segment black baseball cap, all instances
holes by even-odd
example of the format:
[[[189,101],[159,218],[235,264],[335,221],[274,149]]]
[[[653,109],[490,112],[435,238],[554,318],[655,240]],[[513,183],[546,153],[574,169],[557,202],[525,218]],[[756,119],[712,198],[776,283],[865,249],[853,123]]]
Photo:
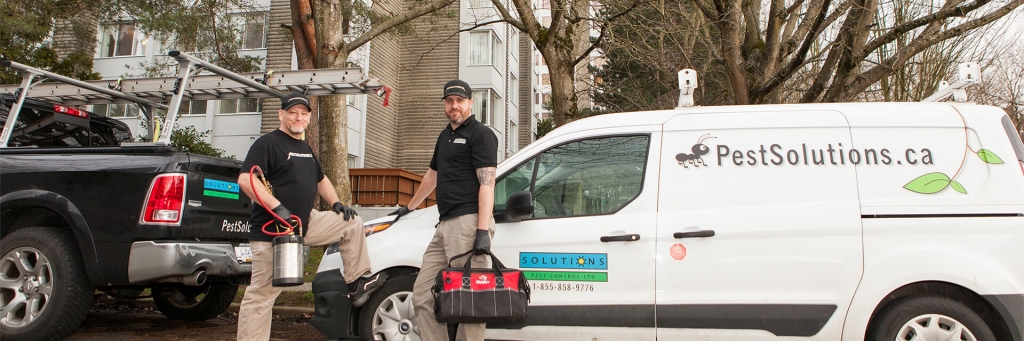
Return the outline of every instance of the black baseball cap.
[[[298,93],[291,93],[282,99],[281,110],[287,110],[293,106],[301,104],[306,106],[308,110],[312,111],[310,101],[308,97],[302,94]]]
[[[447,97],[450,95],[457,95],[466,98],[471,99],[472,90],[470,86],[465,82],[461,80],[456,79],[448,82],[444,85],[444,94],[442,99]]]

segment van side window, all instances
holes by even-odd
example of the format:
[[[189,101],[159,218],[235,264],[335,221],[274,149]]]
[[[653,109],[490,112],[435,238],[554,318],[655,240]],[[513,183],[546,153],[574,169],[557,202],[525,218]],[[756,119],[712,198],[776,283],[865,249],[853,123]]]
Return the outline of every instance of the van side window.
[[[610,214],[616,212],[637,197],[641,191],[649,144],[649,136],[614,136],[575,141],[552,148],[512,170],[496,184],[495,212],[502,212],[508,197],[515,192],[529,189],[534,196],[534,218]]]

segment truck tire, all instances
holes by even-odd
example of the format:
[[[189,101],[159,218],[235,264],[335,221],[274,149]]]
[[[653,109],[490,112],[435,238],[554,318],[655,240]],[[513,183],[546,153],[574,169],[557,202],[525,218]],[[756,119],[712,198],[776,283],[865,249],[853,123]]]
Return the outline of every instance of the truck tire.
[[[162,314],[171,319],[187,321],[204,321],[218,316],[226,310],[237,295],[239,285],[227,283],[208,283],[204,285],[192,287],[179,284],[152,288],[154,304]]]
[[[0,318],[0,340],[54,340],[66,338],[74,332],[83,321],[94,300],[94,289],[87,279],[79,248],[70,230],[51,227],[30,227],[15,231],[3,239],[0,245],[0,290],[2,294],[2,309],[5,313]]]
[[[930,340],[939,339],[992,341],[997,340],[989,327],[979,315],[960,302],[941,296],[927,295],[925,296],[912,296],[900,299],[889,304],[880,313],[872,325],[865,340],[877,341],[906,340]]]

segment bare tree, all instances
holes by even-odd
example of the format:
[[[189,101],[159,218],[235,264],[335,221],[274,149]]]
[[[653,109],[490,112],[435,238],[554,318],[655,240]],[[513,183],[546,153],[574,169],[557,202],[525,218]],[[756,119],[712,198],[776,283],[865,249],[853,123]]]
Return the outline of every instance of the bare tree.
[[[938,7],[929,0],[919,2],[902,0],[844,0],[834,4],[832,0],[791,1],[771,0],[766,5],[756,0],[693,0],[705,17],[715,25],[721,35],[721,53],[736,104],[765,103],[786,85],[802,88],[799,102],[849,101],[930,47],[996,21],[1022,5],[1024,0],[995,1],[987,0],[947,0]],[[925,10],[895,11],[900,6],[911,6]],[[878,50],[884,48],[889,52],[879,56]],[[801,73],[808,74],[808,78],[795,77]]]
[[[291,30],[294,40],[300,68],[345,68],[350,54],[373,39],[415,19],[442,9],[452,4],[456,0],[440,0],[424,1],[406,9],[399,0],[374,1],[372,7],[360,0],[292,0],[292,21]],[[351,194],[349,190],[348,161],[346,102],[344,96],[329,96],[320,98],[317,102],[319,116],[317,120],[318,156],[327,177],[331,179],[343,203],[351,203]]]
[[[501,0],[490,0],[502,19],[527,35],[541,54],[549,68],[552,95],[553,113],[555,126],[560,126],[579,116],[579,97],[576,89],[578,65],[585,60],[589,61],[591,54],[603,38],[609,23],[617,20],[637,6],[640,0],[625,0],[615,6],[593,6],[590,0],[550,0],[551,22],[547,24],[538,21],[533,5],[530,0],[511,0],[512,10]],[[591,29],[596,30],[596,37],[591,38]]]

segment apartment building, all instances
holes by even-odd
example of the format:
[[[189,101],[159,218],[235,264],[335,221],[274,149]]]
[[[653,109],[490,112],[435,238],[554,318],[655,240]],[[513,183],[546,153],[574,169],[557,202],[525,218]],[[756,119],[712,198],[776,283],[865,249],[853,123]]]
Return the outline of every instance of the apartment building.
[[[411,34],[380,36],[350,55],[349,62],[393,89],[388,106],[384,108],[382,98],[370,95],[347,96],[347,130],[349,166],[353,168],[403,168],[421,174],[425,172],[438,133],[447,123],[440,98],[443,84],[454,77],[466,80],[474,89],[474,115],[498,136],[500,160],[533,141],[536,119],[532,114],[533,72],[529,40],[508,24],[498,23],[476,26],[498,16],[488,0],[456,1],[459,16],[437,16],[413,21]],[[96,14],[84,13],[81,19],[57,26],[53,43],[60,54],[85,49],[94,51],[94,70],[104,79],[130,78],[161,73],[172,76],[175,67],[164,56],[172,47],[138,29],[128,13],[120,20],[98,22]],[[178,122],[181,127],[194,126],[200,132],[209,130],[208,142],[241,160],[255,138],[278,127],[277,110],[280,102],[274,98],[183,102]],[[297,68],[291,33],[280,26],[291,24],[289,0],[258,0],[256,10],[238,11],[226,16],[242,28],[239,53],[263,58],[262,70],[293,70]],[[92,105],[91,111],[126,121],[140,137],[146,130],[134,105]],[[96,26],[91,46],[70,26],[83,24]],[[410,7],[413,1],[388,3],[391,14]]]

